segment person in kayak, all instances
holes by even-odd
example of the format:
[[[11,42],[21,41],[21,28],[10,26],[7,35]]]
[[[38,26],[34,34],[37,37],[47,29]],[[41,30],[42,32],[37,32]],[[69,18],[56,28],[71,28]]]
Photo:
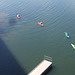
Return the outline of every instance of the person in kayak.
[[[44,26],[43,22],[38,22],[37,24],[41,26]]]
[[[70,37],[68,33],[66,32],[64,32],[66,37],[69,38]]]
[[[20,15],[18,14],[17,13],[17,18],[20,19]]]

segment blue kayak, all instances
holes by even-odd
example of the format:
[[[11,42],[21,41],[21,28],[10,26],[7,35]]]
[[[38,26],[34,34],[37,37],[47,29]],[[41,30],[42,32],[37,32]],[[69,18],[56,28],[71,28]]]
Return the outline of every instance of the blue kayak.
[[[68,33],[66,32],[64,32],[66,37],[69,38],[70,37]]]

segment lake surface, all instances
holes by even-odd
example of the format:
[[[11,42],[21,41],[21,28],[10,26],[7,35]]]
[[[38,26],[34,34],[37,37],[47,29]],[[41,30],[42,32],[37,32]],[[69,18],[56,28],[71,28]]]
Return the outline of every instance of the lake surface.
[[[71,48],[71,43],[75,44],[75,1],[73,0],[12,0],[14,1],[8,0],[0,0],[0,39],[2,40],[4,44],[8,49],[11,54],[19,64],[19,65],[23,70],[27,74],[34,68],[43,60],[45,54],[46,55],[52,57],[53,62],[53,66],[52,70],[46,75],[75,75],[75,50]],[[44,27],[39,27],[41,26],[37,25],[37,22],[40,22],[41,20],[44,24]],[[65,37],[64,32],[68,32],[70,34],[70,38],[69,39]],[[21,18],[19,19],[18,20],[16,14],[20,14]],[[1,59],[3,59],[2,57]]]

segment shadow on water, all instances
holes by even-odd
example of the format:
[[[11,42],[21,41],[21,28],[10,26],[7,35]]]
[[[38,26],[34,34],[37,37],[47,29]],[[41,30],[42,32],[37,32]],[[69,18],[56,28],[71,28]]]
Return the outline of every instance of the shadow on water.
[[[27,75],[19,64],[11,53],[7,47],[4,43],[2,39],[0,37],[0,75]]]
[[[11,25],[15,25],[17,21],[16,20],[14,17],[11,17],[9,20],[9,24]]]

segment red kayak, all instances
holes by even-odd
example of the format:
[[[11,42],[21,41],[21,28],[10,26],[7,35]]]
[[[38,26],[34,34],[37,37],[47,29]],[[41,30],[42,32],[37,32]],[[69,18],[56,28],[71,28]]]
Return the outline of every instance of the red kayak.
[[[17,18],[20,19],[20,15],[18,13]]]
[[[41,26],[43,26],[45,25],[41,22],[36,23]]]

